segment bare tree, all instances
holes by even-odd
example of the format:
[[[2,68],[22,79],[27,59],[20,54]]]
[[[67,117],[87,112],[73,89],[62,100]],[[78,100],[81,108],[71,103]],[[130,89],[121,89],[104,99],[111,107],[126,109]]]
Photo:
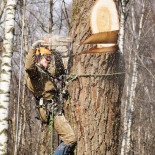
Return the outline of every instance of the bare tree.
[[[155,122],[152,119],[153,114],[145,114],[149,111],[153,111],[155,110],[151,103],[152,99],[155,98],[150,94],[154,89],[154,71],[151,69],[154,65],[154,61],[153,63],[150,53],[154,53],[153,50],[153,45],[151,40],[154,40],[154,30],[153,22],[151,14],[152,14],[151,7],[152,3],[147,1],[130,1],[128,5],[128,12],[126,22],[126,28],[124,48],[125,48],[124,53],[126,65],[126,76],[124,92],[123,98],[122,111],[122,118],[124,119],[123,138],[121,154],[149,154],[153,155],[154,147],[152,136],[155,134],[150,132],[153,130],[152,126]],[[148,119],[151,119],[151,124],[149,123]],[[146,141],[148,142],[146,145]]]
[[[13,35],[14,25],[15,11],[16,1],[10,0],[10,1],[8,0],[7,3],[6,7],[5,26],[5,30],[4,45],[3,43],[4,50],[2,54],[2,62],[1,71],[2,69],[1,75],[1,79],[0,83],[1,87],[0,92],[0,103],[1,107],[0,109],[1,113],[0,130],[1,143],[0,148],[0,154],[7,154],[7,144],[8,136],[7,138],[8,122],[8,110],[10,99],[9,101],[10,94],[9,96],[10,90],[11,72],[12,68],[11,65],[11,61],[13,50],[12,51],[13,45]]]
[[[7,2],[6,0],[2,0],[0,4],[0,18],[1,20],[2,15],[4,11],[5,6]]]

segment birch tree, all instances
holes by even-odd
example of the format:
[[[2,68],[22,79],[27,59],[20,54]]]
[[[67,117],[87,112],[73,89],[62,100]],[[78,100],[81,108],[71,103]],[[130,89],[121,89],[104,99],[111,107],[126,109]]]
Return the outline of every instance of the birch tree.
[[[120,21],[120,28],[119,43],[119,49],[121,54],[123,54],[124,39],[124,35],[125,23],[125,7],[126,5],[125,0],[121,0],[121,6]]]
[[[131,137],[131,130],[132,120],[134,108],[134,105],[135,93],[136,95],[135,91],[137,83],[137,59],[136,52],[138,52],[138,48],[137,35],[135,28],[136,28],[135,14],[134,5],[134,0],[133,0],[131,5],[132,5],[131,11],[132,23],[132,30],[134,35],[133,36],[132,41],[133,45],[132,49],[133,55],[132,59],[129,60],[133,61],[129,63],[132,64],[133,64],[132,69],[133,69],[132,74],[132,75],[131,79],[128,77],[127,76],[127,80],[132,80],[131,81],[130,87],[128,84],[127,86],[127,92],[128,100],[126,100],[125,114],[124,123],[124,134],[122,143],[121,154],[122,155],[129,153],[130,149]],[[135,41],[137,45],[137,47],[135,47],[135,46]],[[129,69],[131,69],[131,66],[129,66]],[[129,82],[127,82],[128,83],[129,85]]]
[[[0,140],[1,138],[0,145],[0,154],[7,154],[7,142],[8,138],[7,134],[8,128],[8,112],[9,100],[10,88],[11,70],[11,61],[13,50],[12,52],[13,42],[13,37],[14,23],[15,11],[16,1],[14,0],[8,0],[6,6],[5,25],[5,33],[3,45],[4,49],[2,55],[2,64],[1,69],[0,84],[1,88],[0,89],[0,115],[1,113],[0,122]]]
[[[6,3],[6,0],[2,0],[0,4],[0,20],[2,16],[2,14],[3,14]]]
[[[144,146],[145,145],[142,141],[144,133],[149,141],[151,139],[150,137],[154,135],[151,133],[149,138],[147,136],[150,131],[147,127],[148,133],[144,130],[142,135],[143,124],[148,123],[144,118],[146,114],[144,111],[149,109],[149,105],[151,107],[147,101],[144,107],[144,100],[151,100],[150,94],[152,87],[147,88],[147,90],[144,82],[144,78],[146,83],[149,83],[150,77],[154,79],[153,71],[149,69],[153,64],[150,57],[143,56],[147,53],[153,53],[151,49],[153,37],[153,25],[149,24],[152,22],[150,5],[153,5],[149,2],[144,0],[137,1],[133,0],[129,3],[128,17],[126,25],[125,44],[124,43],[125,48],[126,70],[126,77],[124,93],[124,97],[122,107],[122,117],[124,118],[123,125],[123,139],[121,149],[121,155],[130,154],[147,154],[148,147]],[[142,89],[146,90],[142,97],[139,92],[142,94]],[[149,147],[153,147],[151,143],[148,143]],[[152,37],[151,41],[148,40]],[[149,74],[148,78],[145,77]],[[150,118],[149,114],[147,117]],[[151,33],[152,30],[152,35]]]

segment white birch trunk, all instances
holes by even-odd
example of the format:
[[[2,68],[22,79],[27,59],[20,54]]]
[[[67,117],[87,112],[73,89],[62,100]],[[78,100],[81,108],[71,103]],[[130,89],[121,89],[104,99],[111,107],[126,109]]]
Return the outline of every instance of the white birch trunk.
[[[120,21],[120,25],[119,40],[119,45],[118,43],[120,53],[123,54],[124,52],[124,37],[125,23],[125,1],[123,0],[121,0],[121,8]],[[124,155],[125,149],[125,136],[124,134],[122,141],[121,151],[121,155]],[[124,128],[125,132],[127,129],[126,122],[124,119]],[[127,99],[125,103],[124,101],[124,108],[126,108],[127,104]],[[126,117],[126,112],[125,110],[124,117],[125,119]],[[128,93],[128,86],[126,88]]]
[[[2,14],[3,14],[6,3],[6,0],[2,0],[0,4],[0,20],[2,16]]]
[[[123,0],[121,0],[122,7],[121,10],[120,21],[120,25],[119,40],[119,49],[121,54],[123,54],[124,47],[123,49],[124,45],[124,36],[125,22],[125,1]]]
[[[133,63],[133,69],[132,73],[131,82],[129,86],[126,87],[129,87],[127,94],[127,97],[129,97],[128,107],[127,105],[125,109],[124,126],[124,132],[121,149],[121,155],[124,155],[129,154],[129,153],[131,149],[131,134],[132,120],[134,109],[135,103],[134,99],[135,99],[136,94],[135,90],[137,85],[138,75],[137,67],[138,53],[140,43],[139,41],[141,36],[143,20],[144,18],[144,8],[145,6],[143,1],[143,3],[142,14],[140,20],[139,27],[139,31],[137,35],[136,30],[136,25],[135,14],[134,5],[136,1],[134,0],[132,0],[132,6],[131,11],[132,21],[133,39],[133,44],[136,43],[136,46],[133,45],[133,58],[131,62]]]
[[[129,98],[128,105],[127,107],[126,105],[125,112],[126,114],[124,120],[124,133],[123,138],[121,151],[121,155],[123,155],[128,154],[130,150],[131,140],[131,133],[132,117],[134,109],[135,90],[137,83],[137,58],[135,53],[134,53],[132,61],[133,63],[133,70],[131,79],[131,83],[129,88],[130,89],[126,90],[130,92],[127,92]],[[135,26],[135,18],[133,4],[132,5],[132,11],[131,9],[132,13],[131,12],[132,16],[132,31],[133,29],[134,36],[138,36],[136,35]],[[133,44],[136,40],[136,37],[133,38]],[[133,2],[135,0],[131,1]],[[132,49],[135,50],[136,50],[137,49]],[[135,52],[137,51],[133,51]]]
[[[0,115],[1,113],[0,122],[0,155],[7,154],[7,142],[8,138],[7,134],[8,126],[8,111],[10,92],[10,88],[11,70],[11,61],[13,50],[12,52],[13,42],[13,38],[14,22],[15,12],[16,0],[8,0],[7,3],[6,7],[5,24],[5,36],[3,44],[4,50],[2,54],[2,63],[1,67],[0,84]]]

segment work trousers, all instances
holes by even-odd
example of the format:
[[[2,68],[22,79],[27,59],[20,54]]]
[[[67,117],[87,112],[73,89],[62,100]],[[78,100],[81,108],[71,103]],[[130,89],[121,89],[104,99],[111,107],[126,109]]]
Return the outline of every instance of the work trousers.
[[[70,154],[71,150],[72,152],[73,147],[75,147],[76,142],[76,138],[74,132],[69,123],[66,119],[63,114],[62,115],[58,115],[54,117],[54,127],[55,129],[58,133],[60,137],[60,138],[62,141],[56,150],[54,154],[55,155],[66,155]]]

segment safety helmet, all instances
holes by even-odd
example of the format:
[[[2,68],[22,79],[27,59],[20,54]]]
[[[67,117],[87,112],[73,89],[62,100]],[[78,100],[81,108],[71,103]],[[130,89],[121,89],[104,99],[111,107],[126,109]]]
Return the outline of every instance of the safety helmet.
[[[39,47],[41,48],[37,48],[36,51],[37,58],[41,57],[40,56],[45,58],[47,61],[51,61],[52,57],[51,56],[51,51],[44,47]],[[37,59],[37,63],[39,60],[41,59]]]
[[[42,55],[40,56],[46,55],[50,55],[51,53],[51,51],[44,47],[39,47],[41,48],[37,48],[36,53],[36,55]]]

